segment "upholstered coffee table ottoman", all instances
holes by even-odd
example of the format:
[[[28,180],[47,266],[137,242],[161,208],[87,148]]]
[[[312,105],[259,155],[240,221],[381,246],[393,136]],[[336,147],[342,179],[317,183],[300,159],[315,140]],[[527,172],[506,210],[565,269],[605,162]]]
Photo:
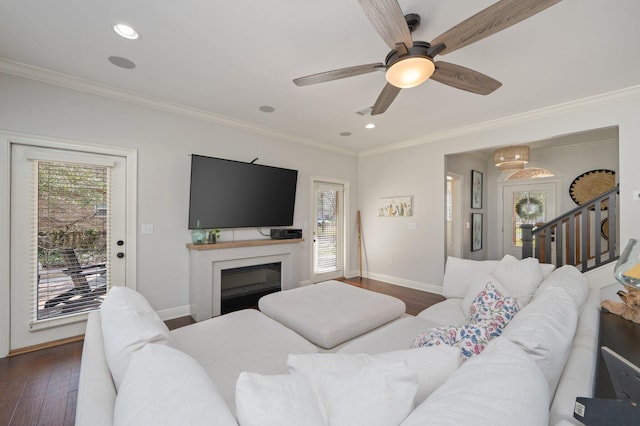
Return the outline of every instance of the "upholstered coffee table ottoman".
[[[334,280],[270,294],[263,297],[258,302],[259,308],[264,314],[277,321],[304,337],[309,341],[325,349],[329,349],[400,317],[405,313],[406,307],[404,302],[396,298],[356,287]]]

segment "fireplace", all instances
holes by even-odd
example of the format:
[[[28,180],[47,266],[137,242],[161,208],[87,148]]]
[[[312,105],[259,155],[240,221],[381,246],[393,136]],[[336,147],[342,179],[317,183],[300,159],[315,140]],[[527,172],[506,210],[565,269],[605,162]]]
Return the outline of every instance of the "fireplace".
[[[221,314],[247,308],[256,308],[259,298],[265,295],[281,290],[281,276],[282,266],[281,262],[274,262],[270,263],[230,268],[221,270]]]
[[[298,252],[300,243],[305,241],[301,239],[289,240],[273,240],[266,239],[245,241],[225,242],[201,246],[190,244],[186,245],[190,250],[190,314],[197,321],[205,320],[219,315],[223,312],[222,305],[223,291],[222,278],[223,272],[240,268],[276,264],[280,264],[280,285],[278,289],[287,290],[298,286],[298,275],[294,267],[300,263]],[[230,281],[238,281],[246,283],[252,281],[254,276],[262,274],[268,276],[274,273],[271,267],[266,267],[266,271],[256,272],[250,268],[243,278],[234,278]],[[275,289],[276,285],[263,289],[270,292]]]

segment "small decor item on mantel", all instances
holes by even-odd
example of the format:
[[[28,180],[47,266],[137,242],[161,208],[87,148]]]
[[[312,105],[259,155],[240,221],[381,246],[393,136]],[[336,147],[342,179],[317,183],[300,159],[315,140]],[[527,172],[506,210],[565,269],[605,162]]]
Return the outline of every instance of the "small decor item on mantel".
[[[210,244],[215,244],[220,238],[220,231],[219,229],[215,229],[213,230],[209,230],[208,232],[207,243]]]
[[[201,244],[205,244],[207,239],[207,234],[205,230],[200,227],[200,222],[198,219],[196,223],[196,228],[192,229],[191,234],[193,244],[199,245]]]

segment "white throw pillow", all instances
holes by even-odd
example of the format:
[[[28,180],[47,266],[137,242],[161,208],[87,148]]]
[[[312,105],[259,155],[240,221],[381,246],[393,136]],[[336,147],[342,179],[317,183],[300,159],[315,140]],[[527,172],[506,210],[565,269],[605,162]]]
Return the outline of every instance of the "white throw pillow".
[[[538,365],[542,371],[548,383],[550,395],[554,395],[555,390],[572,346],[577,326],[578,314],[576,306],[570,296],[561,287],[546,287],[537,295],[532,302],[520,311],[503,331],[502,338],[510,340],[523,348]]]
[[[374,355],[364,354],[346,354],[324,353],[315,354],[289,355],[287,363],[289,370],[292,374],[300,374],[308,378],[317,372],[339,372],[348,371],[368,366],[373,364],[404,361],[410,369],[416,373],[418,378],[418,389],[415,396],[415,404],[419,405],[429,394],[439,387],[462,362],[457,348],[449,346],[439,346],[435,347],[425,347],[387,352]]]
[[[263,375],[255,373],[242,372],[236,383],[236,412],[240,426],[297,426],[301,425],[318,426],[326,426],[320,408],[318,399],[310,385],[303,376],[295,375]]]
[[[468,425],[481,426],[546,426],[548,422],[549,392],[545,379],[534,361],[516,345],[500,337],[490,342],[483,353],[469,360],[452,374],[450,378],[411,413],[401,426],[420,426],[427,425],[450,426]]]
[[[316,372],[307,377],[301,374],[281,375],[264,375],[242,372],[236,384],[236,402],[238,418],[241,426],[259,426],[338,425],[353,425],[382,426],[397,425],[412,411],[414,397],[418,386],[416,374],[402,362],[390,362],[371,365],[347,371],[333,372]]]
[[[116,388],[119,389],[122,379],[129,364],[132,354],[150,342],[167,344],[173,346],[173,340],[168,329],[164,323],[142,295],[125,287],[112,287],[101,305],[101,322],[105,354]]]
[[[543,279],[543,274],[537,259],[533,258],[528,258],[519,260],[510,255],[506,255],[499,263],[491,273],[513,297],[517,298],[520,307],[526,306],[530,301]]]
[[[468,291],[470,285],[480,274],[485,275],[490,274],[499,262],[492,260],[478,261],[474,260],[462,259],[450,256],[447,259],[443,283],[442,293],[445,298],[464,298]]]
[[[129,425],[134,426],[143,425],[165,426],[181,425],[238,425],[213,382],[199,364],[186,354],[169,346],[150,343],[134,353],[131,358],[130,366],[124,376],[117,395],[114,410],[114,425]]]
[[[319,372],[312,375],[311,380],[312,386],[318,395],[325,413],[326,423],[330,425],[356,425],[379,426],[399,425],[409,414],[415,408],[413,403],[418,386],[416,374],[401,361],[391,363],[378,363],[355,370],[339,372]]]

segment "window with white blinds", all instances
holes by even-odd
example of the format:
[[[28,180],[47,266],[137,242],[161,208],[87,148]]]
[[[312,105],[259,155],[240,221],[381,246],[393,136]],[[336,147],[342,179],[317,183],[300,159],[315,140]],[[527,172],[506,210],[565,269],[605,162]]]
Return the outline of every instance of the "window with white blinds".
[[[316,233],[316,243],[317,247],[316,262],[316,273],[321,273],[330,271],[334,271],[339,267],[338,260],[338,247],[337,243],[338,233],[338,192],[330,190],[321,190],[316,193],[317,228]]]
[[[33,286],[31,307],[32,311],[32,323],[82,313],[99,307],[107,290],[108,284],[107,262],[108,256],[107,250],[110,231],[110,167],[103,165],[71,163],[62,161],[33,160],[35,194],[32,215],[34,241],[33,250]]]

